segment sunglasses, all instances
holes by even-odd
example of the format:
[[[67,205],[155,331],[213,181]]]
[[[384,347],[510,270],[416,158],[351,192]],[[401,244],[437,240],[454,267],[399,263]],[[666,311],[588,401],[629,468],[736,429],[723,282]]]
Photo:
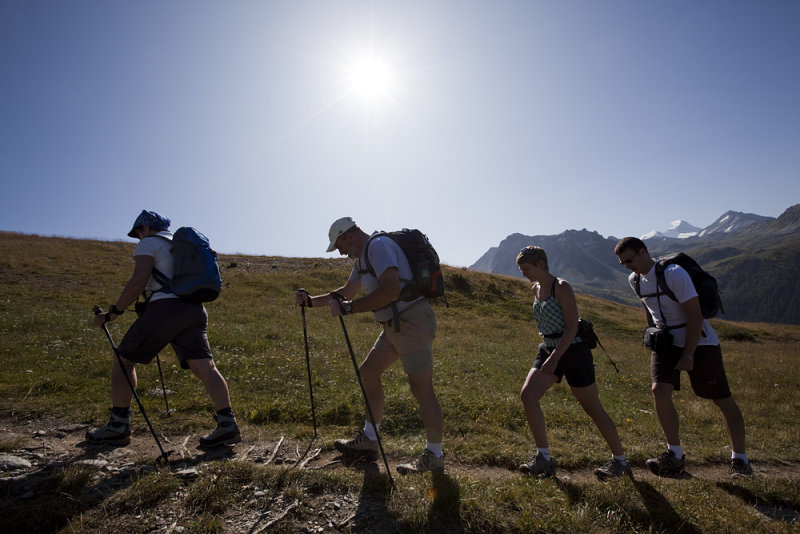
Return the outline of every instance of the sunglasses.
[[[626,259],[620,259],[620,263],[625,265],[629,265],[633,263],[634,259],[639,253],[641,249],[636,251],[633,255]]]

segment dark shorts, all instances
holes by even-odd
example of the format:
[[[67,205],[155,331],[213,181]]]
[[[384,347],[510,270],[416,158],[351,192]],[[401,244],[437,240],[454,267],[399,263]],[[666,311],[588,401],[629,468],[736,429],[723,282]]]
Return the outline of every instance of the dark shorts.
[[[211,359],[212,355],[207,336],[208,315],[202,304],[194,303],[178,298],[168,298],[149,303],[143,315],[136,320],[123,338],[118,348],[121,357],[137,363],[149,363],[169,344],[171,344],[182,368],[188,369],[187,359]]]
[[[693,370],[688,372],[692,388],[696,395],[702,398],[713,399],[720,399],[729,398],[731,394],[722,360],[722,354],[719,346],[700,345],[695,349]],[[667,383],[672,384],[675,390],[680,390],[680,371],[675,370],[674,367],[683,355],[682,347],[672,346],[670,350],[651,354],[651,378],[654,383]]]
[[[561,357],[555,371],[555,376],[558,378],[557,382],[561,382],[562,377],[566,376],[569,386],[574,387],[585,387],[595,383],[595,372],[592,353],[590,349],[582,341],[577,343],[573,343]],[[533,365],[533,369],[540,369],[553,350],[548,347],[543,343],[539,345],[539,350]]]

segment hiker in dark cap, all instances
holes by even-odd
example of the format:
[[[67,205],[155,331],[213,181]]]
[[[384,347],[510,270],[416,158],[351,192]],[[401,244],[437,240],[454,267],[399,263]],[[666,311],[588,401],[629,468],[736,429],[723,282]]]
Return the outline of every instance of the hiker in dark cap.
[[[214,431],[200,439],[201,449],[241,442],[240,431],[231,407],[227,383],[214,364],[207,336],[208,314],[201,303],[183,299],[163,288],[152,276],[155,268],[168,280],[173,276],[173,260],[170,252],[172,235],[169,231],[170,220],[153,211],[142,211],[136,219],[128,235],[139,240],[134,252],[134,271],[119,297],[108,313],[95,315],[93,324],[100,326],[117,318],[143,294],[147,298],[143,313],[137,305],[139,316],[124,336],[118,347],[118,352],[123,362],[124,370],[120,365],[118,359],[114,358],[111,379],[112,404],[110,421],[106,425],[87,431],[86,438],[89,442],[126,445],[130,442],[130,416],[133,394],[123,373],[127,373],[135,389],[136,383],[135,364],[151,362],[167,344],[171,344],[182,368],[189,369],[200,379],[215,405],[217,426]]]
[[[164,217],[154,211],[143,210],[137,217],[133,224],[132,228],[127,235],[132,238],[137,239],[139,238],[138,229],[148,227],[158,232],[167,231],[171,223],[170,219]]]

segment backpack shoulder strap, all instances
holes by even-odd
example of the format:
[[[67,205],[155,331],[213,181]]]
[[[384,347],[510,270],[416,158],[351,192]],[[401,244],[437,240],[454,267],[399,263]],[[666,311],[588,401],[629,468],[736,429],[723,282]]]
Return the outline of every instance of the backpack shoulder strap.
[[[377,232],[377,233],[369,237],[364,249],[364,254],[361,262],[360,263],[363,269],[359,270],[359,274],[369,274],[376,278],[377,276],[373,267],[369,259],[369,247],[373,239],[380,237],[386,237],[393,241],[395,241],[385,232]],[[409,282],[411,281],[401,278],[401,282]],[[405,251],[398,245],[402,253],[405,255]]]
[[[170,292],[169,285],[169,281],[167,277],[159,270],[153,266],[152,272],[152,276],[155,281],[161,285],[161,288],[153,292],[150,296],[151,298],[153,294],[160,292]],[[147,237],[157,237],[162,239],[172,244],[172,238],[159,234],[155,234]],[[145,299],[149,301],[149,298]]]
[[[669,287],[666,281],[665,275],[665,271],[666,267],[662,261],[657,261],[656,266],[657,288],[660,287],[663,292],[673,300],[677,302],[677,298],[674,293]]]
[[[369,257],[369,247],[373,239],[384,234],[381,232],[379,232],[369,237],[364,249],[364,253],[363,257],[359,263],[364,268],[361,270],[359,270],[359,274],[370,274],[375,278],[376,276],[374,269],[370,262]]]
[[[656,261],[655,267],[657,280],[656,291],[654,294],[642,295],[641,291],[640,282],[641,275],[637,273],[634,278],[634,289],[641,302],[646,315],[647,321],[649,326],[655,326],[655,321],[645,303],[645,297],[650,297],[655,296],[658,304],[662,319],[665,325],[667,324],[661,307],[660,298],[661,292],[659,291],[659,287],[665,290],[664,293],[673,296],[672,292],[668,288],[664,279],[664,267],[661,261]]]

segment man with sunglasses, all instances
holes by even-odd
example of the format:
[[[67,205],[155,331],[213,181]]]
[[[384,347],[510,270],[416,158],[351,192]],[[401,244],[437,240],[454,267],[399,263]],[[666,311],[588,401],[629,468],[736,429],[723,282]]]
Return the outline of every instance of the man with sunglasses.
[[[752,476],[752,470],[745,452],[745,429],[743,416],[729,389],[718,338],[708,321],[703,318],[697,293],[689,274],[680,265],[672,264],[664,269],[664,281],[675,296],[676,301],[659,287],[655,261],[650,255],[643,241],[634,237],[624,237],[614,248],[621,265],[632,271],[629,277],[629,285],[640,297],[648,315],[648,322],[658,328],[656,335],[669,341],[651,348],[651,378],[655,409],[667,441],[668,450],[655,458],[648,459],[645,464],[658,476],[681,476],[685,468],[685,457],[680,444],[678,415],[672,399],[673,391],[680,389],[680,371],[687,371],[693,391],[701,398],[711,399],[721,411],[732,449],[730,477]]]

